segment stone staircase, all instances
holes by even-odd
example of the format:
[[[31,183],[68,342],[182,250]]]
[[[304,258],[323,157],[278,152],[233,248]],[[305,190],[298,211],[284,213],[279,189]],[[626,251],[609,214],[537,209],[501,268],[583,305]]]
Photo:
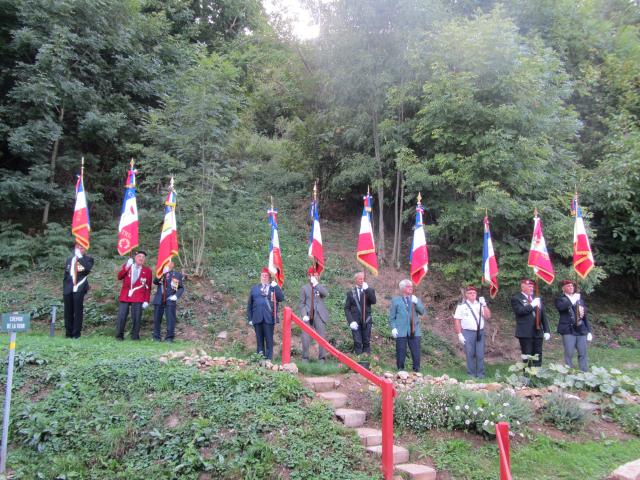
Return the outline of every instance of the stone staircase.
[[[340,381],[332,377],[306,377],[304,380],[306,385],[315,392],[317,397],[331,404],[335,412],[336,417],[347,427],[354,428],[363,445],[370,454],[380,458],[382,454],[382,433],[379,429],[366,426],[366,411],[345,408],[349,402],[348,395],[336,390],[340,385]],[[393,450],[393,459],[395,467],[395,479],[402,480],[436,480],[436,471],[431,467],[422,464],[408,463],[410,458],[409,451],[402,446],[394,445]]]

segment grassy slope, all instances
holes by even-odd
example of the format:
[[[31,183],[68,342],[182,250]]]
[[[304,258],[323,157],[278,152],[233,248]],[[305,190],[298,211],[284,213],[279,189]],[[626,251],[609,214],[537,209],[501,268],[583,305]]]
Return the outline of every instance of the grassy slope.
[[[224,479],[254,478],[329,479],[367,479],[376,477],[375,465],[363,462],[364,454],[354,435],[334,422],[330,411],[325,405],[310,401],[309,394],[295,377],[288,374],[268,372],[259,368],[200,371],[176,362],[162,364],[156,359],[169,346],[150,342],[120,342],[97,335],[77,341],[32,334],[19,337],[15,393],[12,409],[11,446],[8,464],[17,478],[141,479],[145,478]]]

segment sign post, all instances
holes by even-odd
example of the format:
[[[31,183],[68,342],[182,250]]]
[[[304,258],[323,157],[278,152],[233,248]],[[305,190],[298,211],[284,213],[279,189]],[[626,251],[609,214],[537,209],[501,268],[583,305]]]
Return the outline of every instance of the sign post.
[[[15,356],[15,345],[17,332],[25,332],[29,329],[30,323],[30,315],[27,313],[15,313],[2,314],[2,331],[10,333],[9,353],[8,360],[6,388],[3,415],[2,439],[0,455],[0,475],[5,475],[6,471],[6,466],[9,424],[10,414],[10,407],[12,388],[13,372]]]

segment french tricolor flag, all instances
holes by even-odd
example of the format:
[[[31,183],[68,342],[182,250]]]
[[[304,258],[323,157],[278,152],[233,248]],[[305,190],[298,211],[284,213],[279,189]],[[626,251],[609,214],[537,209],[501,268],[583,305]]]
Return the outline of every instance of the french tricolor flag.
[[[586,231],[581,209],[578,203],[578,197],[576,192],[573,201],[572,210],[576,217],[574,226],[573,249],[573,264],[575,270],[582,279],[586,278],[594,266],[594,259]]]
[[[78,177],[76,185],[76,199],[73,218],[72,221],[72,233],[75,237],[77,243],[87,249],[89,249],[90,243],[90,223],[88,207],[83,181],[83,171]]]
[[[268,268],[280,287],[282,287],[285,279],[283,264],[279,240],[277,217],[277,211],[272,205],[268,212],[269,221],[271,228],[271,239],[270,244]]]
[[[359,236],[358,239],[356,257],[359,262],[366,267],[376,276],[378,275],[378,264],[373,235],[371,223],[371,210],[373,198],[368,193],[364,198],[364,206],[362,212]]]
[[[161,278],[163,274],[163,268],[171,261],[172,257],[178,255],[178,247],[177,226],[175,213],[176,199],[176,193],[173,188],[173,177],[170,184],[170,189],[165,202],[165,216],[161,234],[156,267],[156,277]]]
[[[498,271],[499,273],[497,262],[494,251],[490,232],[488,216],[484,216],[484,230],[483,253],[483,258],[482,262],[483,268],[483,282],[487,282],[490,287],[490,294],[491,298],[495,298],[499,288],[497,279]]]
[[[412,243],[410,258],[410,270],[411,278],[414,284],[418,285],[428,270],[428,251],[423,222],[423,217],[424,211],[421,202],[421,196],[419,193],[416,209],[416,214],[414,232]]]
[[[125,194],[123,202],[118,230],[118,238],[117,249],[120,256],[125,255],[134,249],[139,246],[138,233],[139,223],[138,218],[138,214],[136,198],[136,175],[137,171],[133,169],[133,164],[128,172],[125,190]]]
[[[555,276],[554,269],[549,256],[543,234],[541,220],[536,211],[534,219],[534,228],[528,260],[528,266],[533,268],[534,274],[540,278],[548,284],[551,284],[554,280]]]
[[[324,269],[324,256],[321,231],[320,227],[317,201],[314,199],[311,204],[310,215],[312,222],[312,226],[309,239],[309,243],[308,256],[313,259],[315,270],[319,276]]]

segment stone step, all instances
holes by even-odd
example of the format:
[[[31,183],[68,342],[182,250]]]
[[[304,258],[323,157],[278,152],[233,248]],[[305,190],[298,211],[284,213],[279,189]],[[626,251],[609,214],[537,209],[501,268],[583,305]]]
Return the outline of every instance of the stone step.
[[[337,379],[330,377],[306,377],[304,380],[308,387],[312,390],[316,392],[327,392],[332,390],[337,387],[340,383]]]
[[[403,478],[411,480],[436,480],[437,472],[431,467],[419,464],[400,464],[395,466],[396,473],[400,472]]]
[[[381,430],[370,428],[364,427],[356,428],[356,431],[361,441],[362,445],[367,446],[373,446],[380,445],[382,440],[382,434]]]
[[[327,392],[320,392],[316,395],[323,400],[328,402],[332,404],[333,408],[339,408],[343,407],[347,404],[348,396],[344,393],[333,391],[329,391]]]
[[[393,461],[394,465],[397,464],[405,463],[409,461],[409,451],[405,448],[400,446],[394,445],[393,448]],[[367,451],[379,457],[383,456],[382,455],[382,446],[380,445],[365,448]]]
[[[360,427],[364,424],[366,417],[366,412],[359,410],[350,409],[344,408],[340,408],[335,411],[335,415],[343,422],[345,426],[350,427]]]

